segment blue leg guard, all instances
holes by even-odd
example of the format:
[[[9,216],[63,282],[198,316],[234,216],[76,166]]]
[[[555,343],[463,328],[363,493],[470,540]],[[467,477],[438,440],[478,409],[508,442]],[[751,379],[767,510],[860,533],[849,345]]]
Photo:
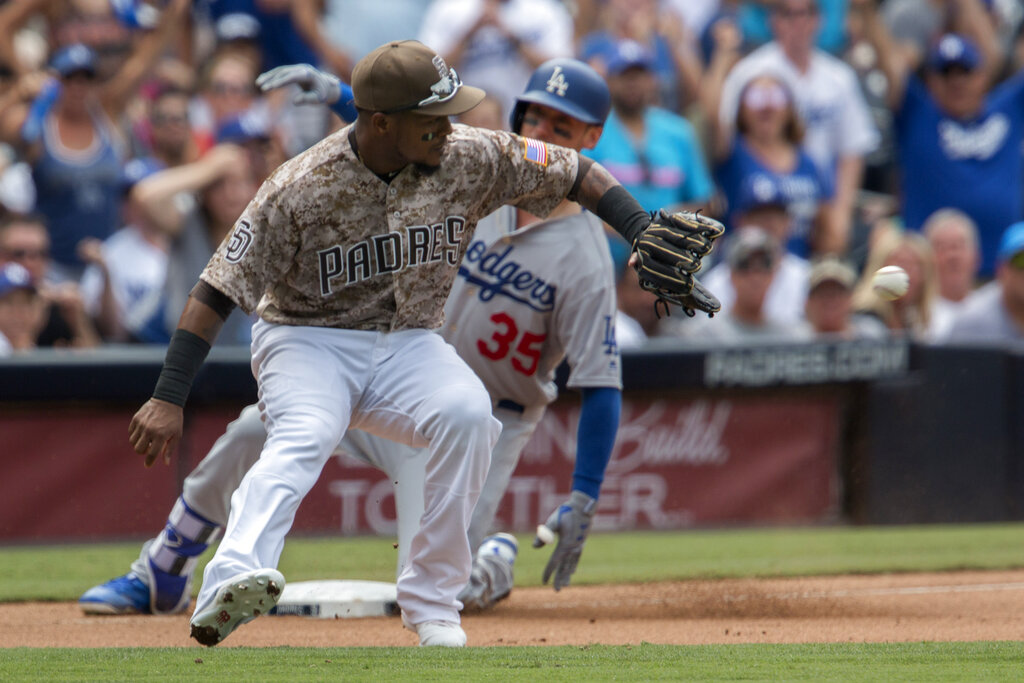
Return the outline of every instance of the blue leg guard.
[[[150,611],[155,614],[170,614],[182,612],[187,608],[191,597],[191,585],[194,571],[198,558],[217,537],[222,528],[193,511],[180,496],[174,506],[163,531],[150,546],[148,552],[148,565],[150,577]]]

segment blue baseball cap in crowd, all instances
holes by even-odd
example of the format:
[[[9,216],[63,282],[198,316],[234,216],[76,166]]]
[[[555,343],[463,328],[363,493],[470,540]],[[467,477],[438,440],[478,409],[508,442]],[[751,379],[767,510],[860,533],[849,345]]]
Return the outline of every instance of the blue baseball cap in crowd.
[[[56,52],[51,60],[51,66],[62,78],[77,72],[85,72],[92,75],[96,75],[97,59],[96,53],[90,48],[83,44],[73,44],[60,49]]]
[[[163,163],[152,157],[141,157],[129,160],[123,167],[121,177],[121,184],[122,192],[128,192],[133,188],[135,184],[156,172],[163,170],[165,167]]]
[[[1024,221],[1011,224],[1004,232],[1001,238],[997,254],[997,261],[1003,262],[1008,260],[1019,253],[1024,252]]]
[[[968,38],[955,34],[944,34],[932,49],[928,58],[928,65],[931,70],[940,71],[953,67],[960,67],[970,72],[979,66],[981,60],[980,53],[976,45]]]
[[[784,210],[788,208],[788,203],[778,183],[771,178],[763,175],[755,175],[748,178],[741,184],[733,209],[734,213],[745,213],[754,209],[767,208],[778,208]]]
[[[616,43],[606,58],[606,68],[609,76],[616,76],[631,68],[641,68],[650,71],[654,71],[654,58],[650,51],[640,43],[632,40],[623,40]]]
[[[271,129],[269,120],[265,113],[255,110],[248,110],[239,114],[228,117],[218,125],[215,137],[217,144],[228,143],[242,145],[248,142],[258,140],[269,140],[271,136]]]
[[[156,7],[140,0],[109,0],[113,13],[120,22],[129,28],[136,29],[150,30],[156,28],[160,20],[161,12]]]
[[[10,262],[0,267],[0,298],[11,292],[19,289],[23,289],[35,292],[36,290],[31,278],[29,271],[20,264],[13,262]]]

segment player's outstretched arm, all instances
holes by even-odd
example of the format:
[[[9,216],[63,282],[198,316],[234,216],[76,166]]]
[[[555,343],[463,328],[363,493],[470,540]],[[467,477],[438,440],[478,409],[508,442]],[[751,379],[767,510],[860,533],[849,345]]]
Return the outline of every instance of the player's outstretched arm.
[[[589,532],[599,492],[615,441],[621,409],[621,391],[616,387],[595,387],[583,389],[583,401],[577,431],[577,450],[571,496],[551,514],[543,526],[548,530],[539,529],[532,546],[538,548],[553,541],[556,534],[558,541],[541,576],[545,585],[553,575],[553,586],[556,591],[569,584],[582,554],[584,543]]]
[[[169,345],[163,366],[152,396],[132,418],[129,428],[129,440],[134,450],[145,457],[145,466],[150,467],[160,457],[169,465],[171,454],[181,437],[183,426],[183,408],[195,377],[234,303],[222,293],[201,280],[191,293]]]

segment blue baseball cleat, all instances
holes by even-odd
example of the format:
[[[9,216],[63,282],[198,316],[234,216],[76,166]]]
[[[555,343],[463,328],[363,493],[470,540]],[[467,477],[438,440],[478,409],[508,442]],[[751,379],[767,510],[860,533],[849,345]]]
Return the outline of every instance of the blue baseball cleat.
[[[149,571],[154,590],[152,591],[149,611],[154,614],[175,614],[184,612],[190,603],[191,595],[192,573],[191,569],[186,570],[183,575],[174,575],[159,569],[150,558],[149,562]]]
[[[110,615],[137,614],[147,614],[151,613],[150,604],[150,591],[148,585],[134,573],[129,573],[88,589],[79,600],[79,605],[86,614]]]

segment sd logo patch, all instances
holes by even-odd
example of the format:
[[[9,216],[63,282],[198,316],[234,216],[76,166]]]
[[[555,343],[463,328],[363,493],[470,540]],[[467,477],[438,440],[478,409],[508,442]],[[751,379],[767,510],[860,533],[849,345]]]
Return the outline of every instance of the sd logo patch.
[[[253,234],[247,221],[239,221],[230,237],[225,258],[229,263],[238,263],[251,245],[253,240]]]

